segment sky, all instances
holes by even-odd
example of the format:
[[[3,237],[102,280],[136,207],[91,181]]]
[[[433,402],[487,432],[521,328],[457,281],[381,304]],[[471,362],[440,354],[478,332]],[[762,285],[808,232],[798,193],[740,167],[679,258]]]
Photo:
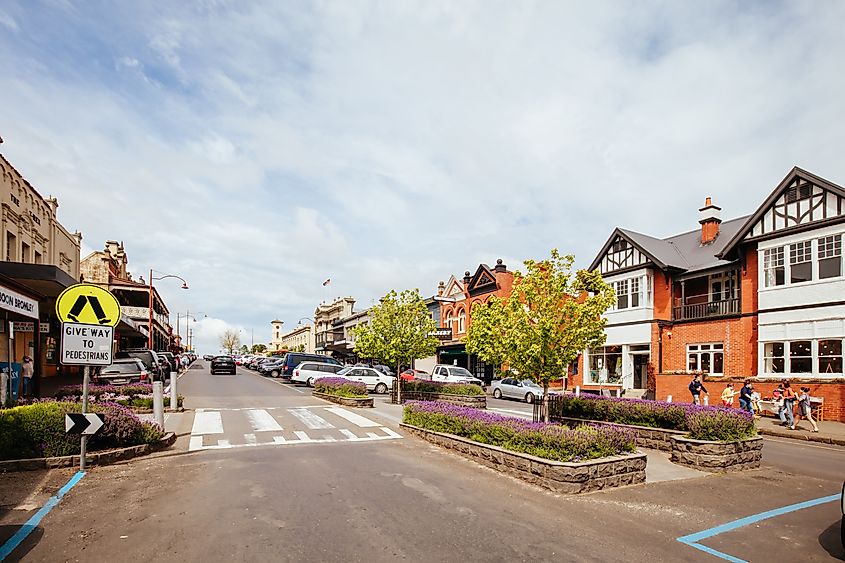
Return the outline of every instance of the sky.
[[[0,151],[43,194],[58,197],[60,223],[83,234],[83,257],[112,239],[124,241],[132,274],[147,277],[149,269],[186,278],[188,292],[173,278],[156,282],[172,313],[190,311],[198,351],[217,352],[219,335],[227,326],[239,329],[246,344],[270,341],[270,321],[307,322],[320,302],[349,294],[363,310],[391,289],[418,288],[425,297],[435,294],[438,282],[500,259],[513,270],[526,258],[546,258],[553,247],[575,255],[579,266],[588,266],[616,225],[662,237],[698,228],[698,210],[710,195],[726,219],[751,213],[795,165],[845,185],[845,75],[844,2],[679,2],[611,2],[423,0],[304,2],[202,0],[131,2],[52,0],[0,1]]]

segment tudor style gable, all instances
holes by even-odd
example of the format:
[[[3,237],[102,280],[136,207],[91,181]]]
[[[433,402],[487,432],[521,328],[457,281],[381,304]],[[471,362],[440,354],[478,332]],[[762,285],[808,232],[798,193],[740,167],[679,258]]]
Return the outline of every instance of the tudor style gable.
[[[455,298],[459,300],[465,298],[463,285],[453,274],[449,279],[445,286],[445,290],[442,296]]]
[[[656,266],[661,269],[665,269],[667,265],[664,261],[660,260],[637,240],[631,237],[636,236],[652,245],[661,245],[661,251],[665,251],[662,247],[668,245],[664,241],[616,228],[589,267],[590,270],[597,270],[604,276],[620,273],[650,266]]]

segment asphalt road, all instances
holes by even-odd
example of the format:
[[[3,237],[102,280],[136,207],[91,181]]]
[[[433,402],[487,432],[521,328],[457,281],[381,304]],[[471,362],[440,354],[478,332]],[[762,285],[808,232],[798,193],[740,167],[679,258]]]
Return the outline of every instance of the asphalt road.
[[[629,561],[634,558],[657,561],[716,561],[713,556],[678,542],[676,538],[765,511],[838,493],[845,468],[845,451],[813,449],[805,445],[766,442],[766,468],[749,472],[656,483],[573,497],[556,495],[499,474],[412,437],[403,437],[388,407],[365,410],[342,409],[311,397],[309,391],[240,370],[237,376],[212,376],[204,369],[192,369],[178,382],[190,410],[178,420],[181,437],[174,451],[113,466],[94,468],[43,521],[39,530],[12,555],[34,561],[462,561]],[[829,502],[714,536],[701,543],[747,561],[828,561],[845,556],[838,540],[839,504]],[[520,409],[519,403],[507,401],[502,408]]]

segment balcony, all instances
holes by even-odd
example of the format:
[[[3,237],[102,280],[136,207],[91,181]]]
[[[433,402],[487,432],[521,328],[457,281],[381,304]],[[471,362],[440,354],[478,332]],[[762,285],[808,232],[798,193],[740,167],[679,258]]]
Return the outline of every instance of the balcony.
[[[673,320],[677,321],[702,319],[729,316],[739,314],[741,310],[739,291],[739,271],[731,270],[683,280],[674,283],[674,292],[675,298],[673,306]]]
[[[336,331],[324,331],[316,334],[315,339],[316,349],[323,350],[337,342],[344,340],[344,334],[342,330]]]
[[[731,298],[731,299],[701,303],[686,304],[674,307],[673,316],[674,320],[684,320],[701,319],[711,317],[719,317],[732,315],[740,313],[740,303],[739,298]]]

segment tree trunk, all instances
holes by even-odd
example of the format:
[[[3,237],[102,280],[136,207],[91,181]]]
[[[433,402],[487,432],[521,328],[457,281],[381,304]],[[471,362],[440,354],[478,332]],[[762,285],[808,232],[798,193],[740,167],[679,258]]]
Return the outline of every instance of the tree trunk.
[[[400,366],[400,361],[397,360],[396,381],[396,398],[397,404],[401,405],[401,389]]]

